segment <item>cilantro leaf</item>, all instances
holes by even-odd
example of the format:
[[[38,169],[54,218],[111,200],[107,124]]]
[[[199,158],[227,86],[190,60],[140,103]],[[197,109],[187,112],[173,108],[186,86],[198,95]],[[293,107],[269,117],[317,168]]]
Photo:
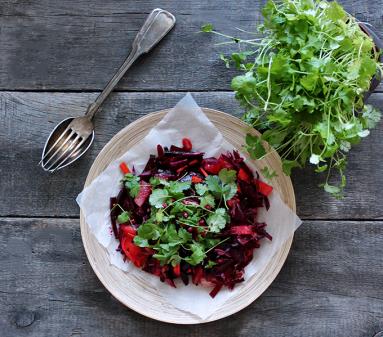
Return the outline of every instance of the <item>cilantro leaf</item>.
[[[226,201],[231,199],[237,192],[237,186],[235,182],[235,174],[230,170],[224,169],[219,172],[219,175],[223,171],[221,178],[218,176],[208,176],[205,180],[209,191],[213,194],[215,198],[219,199],[223,198]]]
[[[207,223],[211,232],[219,233],[226,225],[229,219],[227,212],[224,208],[219,208],[215,210],[215,212],[210,215],[207,219]]]
[[[129,192],[130,196],[134,198],[138,195],[140,187],[140,178],[137,176],[131,173],[127,173],[122,180],[125,186]]]
[[[270,170],[269,167],[266,166],[264,167],[260,170],[262,174],[265,178],[270,180],[271,179],[278,176],[276,172],[274,170]]]
[[[205,259],[206,255],[203,247],[201,244],[194,241],[190,246],[191,252],[192,250],[192,255],[189,256],[185,258],[185,261],[194,266],[199,264]]]
[[[300,164],[298,162],[286,159],[282,161],[282,168],[284,173],[289,176],[291,175],[291,170],[296,167],[300,167]]]
[[[246,139],[246,149],[250,155],[251,159],[259,159],[263,157],[266,153],[266,151],[262,143],[261,138],[254,136],[250,134],[247,134]]]
[[[210,192],[216,193],[217,194],[221,194],[222,192],[219,176],[214,176],[210,175],[206,177],[205,181]]]
[[[222,195],[225,201],[229,200],[234,197],[234,196],[237,192],[237,186],[235,183],[231,183],[229,184],[224,184],[222,187]]]
[[[221,170],[220,171],[218,175],[221,181],[225,184],[235,182],[236,178],[236,171],[234,170],[229,170],[226,168],[225,168]]]
[[[362,115],[365,127],[370,128],[374,128],[379,121],[381,117],[381,113],[370,105],[365,105]]]
[[[176,198],[181,198],[184,196],[183,192],[191,188],[191,181],[180,182],[178,181],[170,181],[168,186],[167,189],[170,195],[171,195]]]
[[[207,33],[209,33],[213,31],[213,29],[214,29],[212,24],[208,23],[209,24],[205,24],[201,27],[201,31]]]
[[[178,232],[178,236],[184,243],[188,243],[187,242],[192,240],[192,234],[187,231],[187,230],[183,228],[179,228]]]
[[[118,223],[122,224],[128,222],[130,218],[130,216],[129,212],[125,211],[122,212],[122,213],[118,215],[117,219]]]
[[[149,222],[145,222],[139,226],[137,232],[137,236],[141,237],[143,239],[153,240],[157,240],[161,236],[162,232],[162,230],[157,226],[153,223]]]
[[[212,207],[216,206],[215,205],[215,200],[212,194],[207,194],[203,196],[200,201],[200,206],[205,208],[208,205]]]
[[[136,235],[133,240],[134,244],[140,247],[149,247],[150,245],[147,239],[145,239],[137,235]]]
[[[156,187],[160,185],[167,186],[169,185],[169,182],[166,180],[161,178],[155,177],[151,177],[149,181],[150,184],[154,187]]]
[[[211,260],[209,260],[207,264],[206,263],[205,268],[209,269],[216,265],[217,263]]]
[[[201,196],[205,194],[208,190],[208,189],[207,185],[199,183],[195,185],[195,187],[197,194]]]
[[[170,263],[173,265],[176,265],[180,263],[181,259],[181,258],[178,253],[178,247],[174,247],[162,246],[157,253],[152,256],[161,262],[159,264],[164,265]]]
[[[154,190],[153,190],[149,198],[149,203],[156,208],[162,208],[164,203],[166,203],[167,199],[169,198],[169,194],[167,190],[165,189],[156,189]]]

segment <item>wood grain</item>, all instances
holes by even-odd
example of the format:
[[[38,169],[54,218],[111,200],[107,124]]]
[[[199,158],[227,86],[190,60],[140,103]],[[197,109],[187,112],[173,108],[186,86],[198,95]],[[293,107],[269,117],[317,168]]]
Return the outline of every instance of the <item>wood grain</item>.
[[[234,1],[226,1],[224,7],[221,0],[200,1],[154,0],[109,1],[97,0],[35,0],[30,1],[2,0],[0,6],[0,43],[1,47],[0,60],[0,90],[101,90],[115,71],[116,71],[127,55],[135,35],[152,8],[161,7],[173,13],[177,19],[177,26],[151,54],[138,61],[119,85],[120,90],[178,91],[229,90],[231,77],[236,73],[234,70],[228,71],[218,57],[218,53],[238,49],[225,46],[218,47],[213,44],[222,40],[213,36],[198,33],[202,24],[210,21],[218,30],[231,34],[237,34],[236,27],[254,31],[261,20],[260,10],[265,1],[242,0]],[[379,35],[383,37],[383,8],[380,0],[371,0],[362,2],[355,0],[340,0],[347,10],[361,20],[374,25]]]
[[[178,326],[161,323],[148,319],[122,306],[101,285],[88,263],[81,242],[78,219],[16,219],[2,218],[0,223],[0,330],[3,337],[79,336],[108,337],[134,336],[139,337],[155,336],[166,337],[185,335],[199,337],[216,337],[228,335],[241,337],[250,336],[271,336],[312,337],[335,336],[360,337],[372,336],[383,328],[383,289],[381,285],[383,266],[382,254],[383,222],[306,221],[297,231],[291,252],[284,267],[274,283],[259,299],[246,309],[230,318],[200,326]]]
[[[185,93],[118,93],[113,95],[96,118],[96,140],[88,153],[79,161],[72,166],[52,176],[44,172],[37,166],[45,140],[55,125],[63,118],[83,113],[88,103],[95,98],[96,93],[33,93],[1,92],[0,100],[0,188],[4,196],[0,205],[0,216],[14,215],[21,216],[78,217],[79,211],[74,199],[81,190],[87,173],[94,158],[111,137],[129,123],[150,112],[173,106]],[[309,169],[295,172],[293,181],[296,192],[298,213],[302,218],[343,219],[383,219],[382,201],[383,197],[383,174],[383,163],[380,159],[382,151],[383,123],[359,145],[350,152],[348,174],[349,179],[345,199],[335,200],[317,186],[321,179]],[[192,93],[199,105],[218,109],[240,117],[242,111],[235,101],[232,93],[222,92]],[[383,94],[374,94],[369,101],[379,108],[383,109]]]
[[[348,171],[349,183],[345,200],[336,201],[316,187],[319,178],[308,170],[295,173],[293,177],[297,198],[298,214],[307,219],[335,219],[331,221],[307,221],[297,232],[292,250],[285,266],[272,286],[251,306],[228,319],[199,326],[181,327],[155,322],[123,307],[104,289],[89,266],[81,242],[78,219],[48,219],[0,218],[0,335],[5,337],[78,336],[104,337],[141,336],[171,337],[183,335],[201,337],[237,336],[314,337],[333,336],[361,337],[372,336],[383,329],[382,255],[383,221],[344,221],[339,219],[383,219],[382,203],[383,163],[381,159],[383,128],[381,123],[373,133],[351,152]],[[114,95],[96,119],[96,142],[82,161],[54,176],[49,176],[36,166],[46,137],[55,124],[65,117],[80,114],[96,95],[91,93],[59,93],[1,92],[0,98],[0,216],[53,217],[77,217],[79,211],[73,199],[81,189],[90,165],[100,150],[113,135],[129,123],[149,112],[173,106],[183,95],[173,91],[215,91],[193,94],[200,105],[222,110],[238,116],[242,113],[229,91],[234,70],[227,70],[217,57],[219,52],[229,52],[229,48],[213,46],[220,39],[197,33],[202,23],[212,22],[217,29],[233,34],[235,26],[251,30],[261,21],[260,8],[265,1],[241,0],[223,3],[218,0],[201,1],[153,0],[65,0],[2,0],[0,4],[0,90],[47,91],[96,91],[102,88],[127,55],[133,38],[150,10],[161,6],[177,16],[177,28],[149,55],[138,62],[120,84],[118,90],[141,91]],[[371,23],[383,38],[383,8],[380,0],[340,0],[347,10],[361,20]],[[375,94],[370,100],[383,109],[383,94]]]

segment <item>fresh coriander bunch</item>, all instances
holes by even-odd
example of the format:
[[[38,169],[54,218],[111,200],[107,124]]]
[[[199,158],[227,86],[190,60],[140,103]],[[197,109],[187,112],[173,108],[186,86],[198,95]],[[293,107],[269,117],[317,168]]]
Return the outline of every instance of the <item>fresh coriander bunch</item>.
[[[264,23],[258,28],[265,36],[260,39],[241,39],[216,32],[210,24],[203,26],[202,31],[218,34],[228,39],[227,43],[238,43],[244,51],[233,53],[229,59],[221,55],[227,66],[234,65],[245,74],[233,78],[232,87],[238,100],[247,110],[243,117],[245,121],[263,133],[261,138],[248,135],[246,139],[246,147],[252,158],[257,159],[264,157],[267,153],[262,141],[267,142],[281,155],[284,172],[289,175],[293,167],[304,167],[308,162],[315,166],[315,172],[327,172],[323,186],[326,191],[340,198],[346,183],[345,169],[347,160],[347,153],[353,144],[357,144],[362,138],[366,137],[380,119],[380,112],[369,105],[364,105],[364,98],[374,76],[380,77],[382,66],[379,62],[379,54],[372,39],[361,29],[359,23],[336,2],[304,0],[289,0],[277,1],[269,0],[263,9]],[[329,180],[334,170],[340,174],[339,184],[330,184]]]

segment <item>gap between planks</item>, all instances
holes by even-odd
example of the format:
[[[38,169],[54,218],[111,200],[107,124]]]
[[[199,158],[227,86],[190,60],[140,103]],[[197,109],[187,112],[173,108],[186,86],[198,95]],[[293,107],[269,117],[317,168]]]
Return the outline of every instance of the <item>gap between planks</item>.
[[[78,216],[38,216],[13,215],[0,215],[0,220],[12,220],[16,219],[23,220],[56,220],[60,219],[69,220],[78,220],[81,218]],[[337,222],[382,222],[383,218],[343,218],[307,218],[301,217],[301,221],[322,222],[330,222],[328,221]]]

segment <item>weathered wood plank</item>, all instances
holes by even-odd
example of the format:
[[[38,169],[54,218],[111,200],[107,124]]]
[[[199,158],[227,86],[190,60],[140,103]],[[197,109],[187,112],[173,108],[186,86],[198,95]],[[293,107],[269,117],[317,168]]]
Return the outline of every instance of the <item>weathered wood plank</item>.
[[[88,104],[97,94],[75,93],[70,94],[56,93],[30,93],[2,92],[0,96],[0,187],[3,197],[0,206],[0,215],[37,216],[78,216],[78,208],[74,200],[76,196],[81,190],[87,173],[95,157],[110,138],[126,125],[139,117],[156,110],[172,107],[185,94],[181,93],[116,93],[96,118],[96,138],[95,143],[85,157],[72,166],[53,175],[44,172],[37,166],[45,140],[56,123],[67,117],[82,114]],[[298,214],[304,218],[340,219],[358,218],[362,219],[383,218],[382,202],[383,198],[383,163],[380,159],[383,151],[383,124],[378,127],[371,135],[351,151],[348,172],[349,182],[345,199],[339,201],[331,197],[318,188],[319,179],[309,170],[296,172],[293,177],[297,198]],[[242,110],[235,101],[231,93],[193,93],[199,105],[219,109],[240,116]],[[379,107],[383,108],[383,94],[374,94],[370,101]]]
[[[221,40],[209,35],[197,34],[202,23],[211,22],[220,30],[232,34],[237,34],[234,26],[253,31],[261,19],[260,10],[265,1],[242,0],[227,2],[223,6],[220,0],[203,1],[195,0],[189,1],[119,0],[111,1],[93,0],[90,6],[89,0],[51,0],[29,1],[3,0],[0,5],[0,46],[0,90],[46,90],[90,90],[101,89],[126,57],[133,39],[148,13],[155,7],[162,7],[174,13],[178,19],[175,30],[148,56],[139,61],[120,84],[118,89],[167,91],[190,90],[194,91],[207,90],[226,90],[230,88],[230,81],[235,71],[228,71],[218,59],[218,53],[229,51],[228,47],[216,47],[212,44]],[[340,0],[349,12],[354,14],[362,21],[368,22],[375,26],[378,32],[383,37],[383,11],[380,0],[371,0],[362,2],[355,0]]]
[[[170,337],[185,334],[198,337],[233,336],[271,336],[300,336],[304,337],[325,336],[371,337],[383,328],[383,289],[380,284],[383,274],[383,245],[383,222],[334,222],[308,221],[297,231],[292,250],[283,269],[271,287],[251,306],[231,318],[199,326],[172,326],[150,320],[126,308],[115,300],[104,288],[96,277],[88,263],[82,246],[78,220],[64,219],[0,219],[0,330],[3,337],[78,336],[146,336]]]

